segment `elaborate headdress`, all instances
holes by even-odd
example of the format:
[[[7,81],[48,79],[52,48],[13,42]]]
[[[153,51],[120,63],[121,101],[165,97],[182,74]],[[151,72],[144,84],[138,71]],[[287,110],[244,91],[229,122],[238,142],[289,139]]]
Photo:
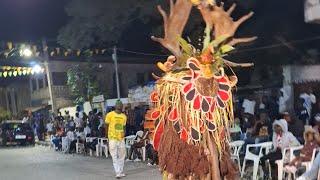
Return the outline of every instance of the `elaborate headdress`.
[[[230,156],[228,144],[229,136],[228,130],[233,121],[233,108],[231,88],[237,84],[237,77],[233,74],[229,76],[225,73],[225,69],[238,66],[243,67],[253,66],[249,63],[239,64],[226,60],[225,56],[234,49],[234,45],[243,42],[249,42],[257,37],[243,38],[233,38],[235,32],[240,25],[254,14],[250,13],[235,21],[230,16],[236,5],[232,5],[226,12],[223,5],[218,6],[214,1],[188,0],[170,0],[170,14],[168,14],[158,5],[158,9],[163,17],[164,25],[164,38],[151,37],[172,52],[174,56],[169,56],[165,63],[158,62],[157,66],[166,74],[162,77],[154,76],[157,80],[156,89],[151,95],[151,100],[154,105],[154,109],[151,116],[155,121],[155,130],[153,138],[153,144],[159,155],[159,165],[164,174],[173,179],[189,178],[196,179],[212,179],[217,180],[224,176],[228,179],[235,175],[235,167],[230,160]],[[193,6],[197,7],[200,11],[206,24],[202,50],[197,49],[181,37]]]

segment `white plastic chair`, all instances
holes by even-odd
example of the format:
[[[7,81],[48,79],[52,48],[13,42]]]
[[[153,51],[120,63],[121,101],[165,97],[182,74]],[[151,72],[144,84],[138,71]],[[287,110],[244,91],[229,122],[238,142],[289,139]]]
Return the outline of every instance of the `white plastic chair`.
[[[305,166],[307,172],[308,171],[311,169],[311,168],[317,152],[318,150],[319,149],[314,149],[311,157],[311,161],[306,162],[302,162],[301,165],[301,166]],[[290,161],[291,161],[295,158],[294,153],[294,151],[300,150],[304,147],[302,146],[297,146],[299,147],[290,148]],[[291,172],[286,172],[284,173],[288,173],[288,178],[291,179]],[[293,178],[296,179],[295,173],[293,173]],[[284,174],[281,174],[281,177],[283,177],[282,175]]]
[[[292,153],[294,149],[296,150],[301,148],[301,146],[296,146],[298,147],[284,148],[282,151],[282,159],[278,160],[275,161],[275,162],[277,165],[278,179],[282,180],[284,173],[284,164],[289,162],[293,159],[291,155],[291,151]]]
[[[314,160],[316,156],[316,152],[317,154],[318,149],[314,149],[312,154],[311,161],[307,162],[302,162],[302,164],[301,165],[306,167],[306,171],[309,171],[311,168]]]
[[[239,156],[241,148],[242,148],[245,142],[241,140],[237,141],[234,141],[229,143],[231,150],[232,154],[231,155],[231,159],[236,160],[238,164],[239,168],[239,171],[241,171],[240,158]]]
[[[98,141],[98,143],[96,147],[97,151],[96,152],[97,157],[103,156],[102,155],[103,151],[104,152],[107,159],[108,157],[108,139],[106,138],[99,138]]]
[[[138,136],[142,138],[139,140],[144,139],[144,146],[140,148],[142,156],[142,160],[145,161],[146,161],[146,146],[148,142],[148,140],[146,139],[149,133],[145,133],[145,135],[143,131],[138,131],[136,135],[136,137],[139,137]],[[138,142],[140,141],[136,138],[134,141],[134,142]]]
[[[240,127],[231,127],[229,130],[230,134],[233,133],[238,133],[242,134],[242,131]]]
[[[138,136],[142,138],[143,139],[147,137],[143,137],[144,133],[143,131],[137,131],[136,135],[132,135],[125,137],[125,143],[127,154],[128,156],[131,147],[134,143],[140,141],[137,138]],[[142,156],[142,160],[145,161],[146,159],[146,149],[145,147],[147,142],[145,140],[144,145],[141,149]],[[147,133],[144,135],[146,136],[149,134]],[[126,157],[129,159],[132,157]]]
[[[94,142],[92,141],[98,137],[86,137],[86,142],[85,140],[86,144],[88,142]],[[92,156],[93,156],[93,152],[91,148],[89,148],[89,155]],[[97,152],[97,149],[96,150]]]
[[[62,137],[62,152],[64,152],[64,153],[68,152],[70,145],[70,141],[68,137]]]
[[[55,145],[52,140],[54,139],[54,135],[51,135],[50,138],[50,146],[49,147],[50,149],[53,148],[55,149]]]
[[[135,141],[134,141],[136,137],[136,135],[129,135],[131,136],[126,136],[125,139],[125,144],[127,156],[128,156],[131,146],[133,145]],[[130,158],[128,157],[127,157],[128,159]]]
[[[76,153],[77,153],[79,154],[84,153],[85,146],[84,143],[80,143],[79,139],[77,139],[76,146]]]
[[[248,144],[246,148],[246,153],[244,159],[241,173],[241,177],[243,177],[245,169],[246,163],[246,161],[252,161],[254,162],[253,171],[253,175],[252,179],[255,180],[257,179],[257,175],[258,171],[260,158],[263,156],[263,150],[265,150],[265,154],[269,154],[268,153],[272,147],[272,142],[263,142],[265,143],[253,144]],[[255,148],[253,149],[260,148],[259,154],[257,155],[249,151],[250,148]]]
[[[283,178],[285,174],[286,173],[288,173],[288,178],[291,179],[291,174],[290,172],[285,172],[284,169],[284,164],[286,163],[284,158],[287,158],[288,158],[288,157],[286,157],[287,149],[289,150],[289,161],[290,162],[295,158],[294,151],[301,150],[303,147],[303,145],[294,147],[288,148],[286,148],[283,152],[282,151],[283,156],[282,160],[276,161],[276,163],[278,167],[278,179]],[[295,180],[295,174],[293,174]]]

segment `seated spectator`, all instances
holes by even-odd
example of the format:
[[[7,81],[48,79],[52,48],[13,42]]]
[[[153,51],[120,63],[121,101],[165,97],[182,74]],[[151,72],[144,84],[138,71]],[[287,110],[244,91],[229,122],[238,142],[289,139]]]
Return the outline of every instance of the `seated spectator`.
[[[84,143],[85,141],[86,136],[84,131],[83,128],[78,128],[76,132],[76,136],[78,140],[79,138],[80,143]]]
[[[97,117],[99,121],[98,129],[103,128],[105,128],[105,124],[104,120],[102,116],[103,116],[102,112],[99,112],[97,115]]]
[[[312,128],[315,130],[316,134],[320,134],[320,114],[318,114],[320,113],[316,114],[314,118],[315,126]]]
[[[241,140],[245,139],[244,138],[241,133],[240,120],[239,118],[235,118],[234,122],[234,126],[233,129],[238,133],[232,133],[230,134],[231,138],[232,141]]]
[[[93,139],[93,140],[89,142],[85,142],[85,147],[86,153],[88,149],[91,149],[92,151],[96,151],[96,146],[98,143],[98,138],[97,138]]]
[[[62,146],[62,141],[61,137],[63,137],[64,133],[63,128],[58,128],[56,133],[52,140],[53,145],[54,143],[55,149],[56,150],[61,150]]]
[[[287,122],[283,119],[279,119],[281,120],[276,120],[273,124],[273,128],[274,130],[272,140],[274,149],[269,153],[263,156],[260,160],[264,174],[265,178],[267,178],[269,173],[268,174],[268,169],[265,163],[268,159],[271,167],[271,171],[272,179],[278,179],[274,177],[277,175],[276,174],[275,169],[276,171],[276,166],[275,161],[278,160],[282,159],[282,150],[285,148],[292,147],[300,145],[299,141],[295,138],[291,132],[288,132],[288,127]]]
[[[303,174],[301,175],[303,176],[298,177],[297,180],[316,180],[319,175],[318,174],[320,167],[320,153],[318,153],[314,161],[313,162],[311,169]]]
[[[146,147],[146,157],[148,160],[148,166],[157,165],[158,163],[158,156],[157,152],[156,152],[151,144],[147,144]]]
[[[91,129],[88,124],[85,124],[84,133],[85,133],[85,137],[90,137],[91,135]]]
[[[299,155],[294,159],[285,167],[286,171],[290,172],[294,174],[296,171],[298,167],[300,167],[302,162],[304,162],[311,161],[313,150],[318,147],[318,145],[315,138],[315,132],[311,127],[307,127],[304,133],[304,137],[305,143],[304,147],[302,148]]]
[[[53,123],[51,120],[49,123],[48,122],[46,126],[47,134],[49,137],[53,134]]]
[[[145,141],[149,139],[148,138],[149,131],[144,131],[142,136],[141,137],[139,136],[136,137],[136,142],[131,146],[128,157],[128,160],[132,160],[131,158],[133,154],[134,151],[134,154],[138,157],[133,161],[140,161],[142,158],[141,153],[139,151],[140,148],[144,147],[146,143]]]
[[[76,135],[73,128],[71,128],[67,133],[66,137],[67,137],[70,143],[69,149],[69,153],[75,152],[76,148],[76,141],[77,143]]]
[[[245,132],[246,136],[250,136],[252,135],[255,122],[254,116],[250,115],[252,114],[244,113],[243,116],[243,132]]]
[[[66,124],[65,127],[69,129],[74,129],[75,128],[75,124],[74,119],[72,116],[67,122],[66,120]]]
[[[251,133],[247,133],[247,136],[245,140],[245,146],[248,144],[255,144],[264,142],[268,141],[269,137],[268,129],[269,125],[267,124],[271,121],[268,118],[266,113],[265,112],[261,112],[257,121],[255,121],[254,125],[251,131]],[[259,151],[259,149],[256,149],[256,151]]]
[[[288,131],[292,133],[299,141],[299,142],[303,144],[304,142],[303,136],[304,134],[304,125],[302,121],[298,120],[295,118],[291,118],[290,114],[288,112],[284,112],[282,118],[286,120],[288,124]]]

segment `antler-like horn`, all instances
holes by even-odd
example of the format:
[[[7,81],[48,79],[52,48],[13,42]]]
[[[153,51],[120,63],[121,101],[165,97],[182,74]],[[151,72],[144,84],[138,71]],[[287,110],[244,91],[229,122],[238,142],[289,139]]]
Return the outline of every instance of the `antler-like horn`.
[[[170,13],[168,17],[168,15],[162,8],[161,6],[158,6],[158,9],[163,18],[164,24],[164,38],[160,38],[152,36],[152,40],[159,42],[159,43],[171,52],[179,59],[179,56],[181,56],[181,52],[180,50],[178,38],[182,35],[184,28],[187,22],[192,8],[192,4],[190,1],[186,0],[177,0],[174,4],[173,0],[170,0]]]
[[[197,7],[199,8],[204,20],[206,23],[207,27],[209,27],[214,30],[214,37],[216,38],[222,36],[230,37],[231,38],[229,43],[230,45],[234,45],[239,43],[248,42],[255,40],[257,37],[244,38],[232,39],[239,26],[253,15],[253,12],[251,12],[246,15],[245,15],[236,21],[235,22],[231,16],[231,15],[234,10],[236,6],[234,3],[227,11],[224,10],[223,3],[219,6],[217,5],[211,6],[210,4],[202,3]]]

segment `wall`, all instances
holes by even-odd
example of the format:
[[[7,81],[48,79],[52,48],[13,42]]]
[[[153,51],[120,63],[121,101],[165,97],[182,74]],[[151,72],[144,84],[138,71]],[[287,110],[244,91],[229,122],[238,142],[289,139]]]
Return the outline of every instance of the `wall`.
[[[26,109],[26,108],[31,106],[31,99],[30,92],[29,83],[24,81],[20,81],[12,83],[6,88],[6,94],[8,98],[6,99],[10,98],[10,102],[11,101],[9,109],[14,116],[20,115],[21,112]]]
[[[133,86],[137,85],[137,73],[142,73],[144,76],[144,82],[148,82],[150,74],[156,71],[156,66],[153,64],[147,64],[119,63],[118,67],[118,71],[120,76],[121,97],[128,97],[128,89]],[[99,87],[102,92],[102,94],[106,95],[106,99],[109,98],[116,98],[116,86],[115,81],[113,76],[115,72],[114,65],[111,60],[106,59],[102,61],[104,63],[95,63],[97,66],[97,78],[99,85]],[[70,91],[67,86],[52,86],[56,106],[59,108],[68,106],[72,105],[72,103],[70,95]],[[86,65],[86,62],[59,61],[50,61],[49,66],[51,73],[58,72],[67,72],[67,70],[73,66],[78,64],[82,65]],[[50,99],[49,94],[48,88],[46,86],[40,89],[38,88],[31,93],[31,98],[34,106],[41,104],[47,104]],[[40,75],[36,75],[29,78],[43,79],[43,81],[46,81],[45,77]],[[29,82],[30,89],[32,89],[32,84],[33,83]]]

